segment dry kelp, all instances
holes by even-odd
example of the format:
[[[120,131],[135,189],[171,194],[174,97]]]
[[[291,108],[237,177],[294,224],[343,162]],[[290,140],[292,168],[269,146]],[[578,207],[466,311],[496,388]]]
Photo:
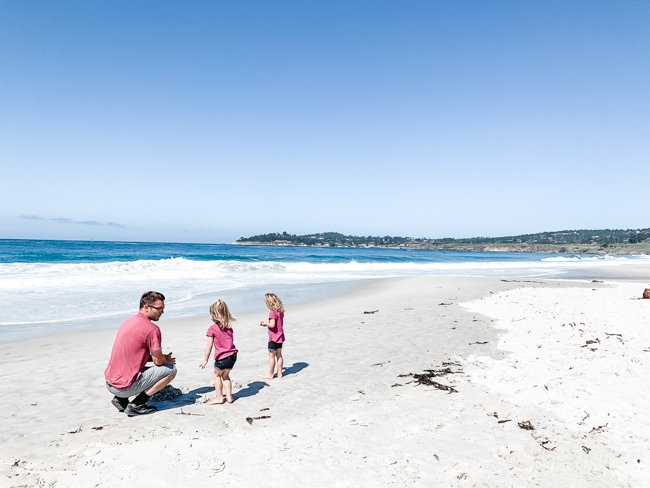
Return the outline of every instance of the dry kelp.
[[[160,402],[174,399],[182,395],[183,395],[183,391],[170,385],[166,385],[163,389],[156,393],[151,397],[151,402]]]
[[[518,422],[518,426],[522,429],[527,430],[535,430],[535,428],[530,421],[531,420],[526,420],[528,421]]]
[[[444,385],[432,379],[450,374],[455,374],[462,373],[462,370],[458,369],[460,365],[456,363],[447,362],[443,362],[441,368],[435,369],[428,369],[421,373],[411,373],[399,375],[400,377],[412,376],[417,384],[427,386],[432,386],[437,389],[451,393],[458,392],[455,388],[449,385]],[[453,366],[456,370],[452,369]]]

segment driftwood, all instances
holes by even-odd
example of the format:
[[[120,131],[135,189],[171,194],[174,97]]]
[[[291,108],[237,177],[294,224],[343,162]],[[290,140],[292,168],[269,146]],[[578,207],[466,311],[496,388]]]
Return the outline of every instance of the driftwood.
[[[180,412],[174,414],[176,415],[180,415],[195,416],[204,416],[204,414],[200,414],[194,413],[184,412],[182,408],[181,407]]]
[[[265,419],[271,418],[271,416],[265,415],[264,416],[252,417],[247,417],[246,420],[251,426],[254,420]]]

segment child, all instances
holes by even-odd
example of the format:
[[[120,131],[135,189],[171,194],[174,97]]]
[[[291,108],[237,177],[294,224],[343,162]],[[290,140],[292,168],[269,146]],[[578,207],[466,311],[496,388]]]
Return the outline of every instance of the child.
[[[265,301],[266,305],[270,310],[268,322],[261,321],[260,325],[268,328],[269,342],[268,341],[269,361],[269,373],[262,379],[271,379],[275,378],[274,371],[277,362],[277,377],[281,379],[282,375],[283,365],[282,349],[285,338],[283,330],[283,320],[285,310],[282,301],[274,294],[268,292],[265,296]]]
[[[230,323],[236,321],[236,318],[231,315],[225,301],[219,300],[210,307],[210,316],[215,323],[209,328],[206,334],[208,338],[205,351],[204,360],[199,366],[204,369],[208,361],[213,344],[215,349],[214,375],[215,391],[216,395],[214,399],[208,403],[211,405],[224,403],[223,396],[223,390],[225,389],[226,400],[229,404],[233,402],[232,391],[232,383],[230,377],[230,372],[234,365],[237,359],[237,350],[233,342],[233,331]]]

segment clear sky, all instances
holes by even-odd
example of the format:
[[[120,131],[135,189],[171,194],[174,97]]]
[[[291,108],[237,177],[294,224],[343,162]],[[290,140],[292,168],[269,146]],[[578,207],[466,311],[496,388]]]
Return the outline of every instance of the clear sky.
[[[650,180],[650,1],[636,1],[478,1],[284,0],[244,1],[20,1],[0,0],[0,238],[30,238],[207,242],[230,242],[242,236],[278,231],[298,234],[331,231],[357,235],[392,235],[433,238],[512,235],[553,230],[650,227],[648,191]]]

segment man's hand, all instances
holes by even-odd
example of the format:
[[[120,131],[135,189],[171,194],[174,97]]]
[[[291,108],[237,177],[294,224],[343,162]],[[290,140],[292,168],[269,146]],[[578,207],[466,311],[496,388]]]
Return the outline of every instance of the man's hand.
[[[153,361],[156,366],[161,366],[167,364],[175,364],[176,362],[175,358],[173,358],[172,353],[167,354],[163,355],[161,349],[156,351],[151,352],[151,356]]]

